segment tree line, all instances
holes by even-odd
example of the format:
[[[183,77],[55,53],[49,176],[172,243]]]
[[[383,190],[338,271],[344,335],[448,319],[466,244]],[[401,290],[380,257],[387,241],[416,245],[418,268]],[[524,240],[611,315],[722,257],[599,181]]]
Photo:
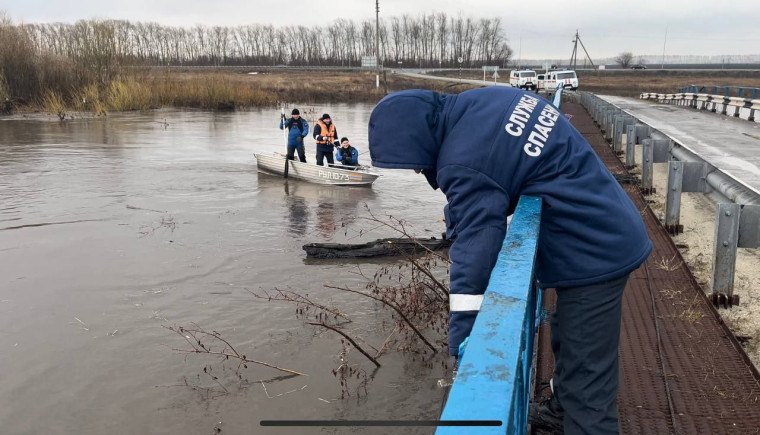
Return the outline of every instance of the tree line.
[[[277,26],[262,24],[231,26],[210,26],[198,25],[190,27],[165,26],[156,23],[103,19],[81,20],[74,23],[49,23],[15,24],[0,10],[0,97],[36,98],[49,89],[65,90],[94,83],[104,87],[126,66],[225,66],[248,65],[335,66],[351,67],[360,66],[363,56],[375,56],[375,22],[371,20],[355,21],[341,18],[322,26]],[[482,65],[507,65],[513,53],[506,39],[504,26],[499,18],[475,18],[433,13],[414,17],[409,15],[396,16],[381,20],[379,28],[380,60],[387,67],[478,67]]]
[[[19,27],[32,41],[38,53],[52,53],[74,59],[96,55],[117,60],[122,64],[141,65],[300,65],[357,66],[363,56],[375,56],[375,22],[371,20],[359,21],[339,19],[325,26],[277,26],[257,24],[230,27],[197,25],[193,27],[164,26],[159,24],[118,20],[83,20],[75,23],[25,24]],[[512,53],[505,36],[500,18],[449,17],[443,12],[414,17],[407,15],[381,20],[379,28],[380,58],[386,66],[408,65],[424,67],[457,66],[460,57],[464,66],[502,65],[509,61]]]

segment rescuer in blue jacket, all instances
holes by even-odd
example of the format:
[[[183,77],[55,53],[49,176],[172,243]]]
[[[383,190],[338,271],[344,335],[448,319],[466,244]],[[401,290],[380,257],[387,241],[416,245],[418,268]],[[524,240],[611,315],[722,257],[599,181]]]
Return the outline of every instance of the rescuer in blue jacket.
[[[285,128],[289,130],[288,136],[287,153],[287,159],[294,160],[294,153],[297,149],[300,161],[306,163],[305,150],[303,139],[309,132],[309,126],[307,121],[300,117],[300,112],[296,107],[291,112],[292,118],[286,119],[284,114],[282,115],[280,125],[281,130]]]
[[[618,350],[622,296],[629,274],[647,258],[652,247],[638,210],[578,131],[555,108],[536,95],[512,88],[490,87],[449,95],[423,90],[404,91],[385,96],[374,109],[369,120],[369,143],[372,163],[375,167],[413,169],[424,174],[431,186],[445,193],[448,203],[444,210],[448,237],[454,240],[450,250],[450,318],[449,345],[451,355],[457,355],[458,347],[470,332],[506,233],[508,215],[512,214],[521,195],[537,196],[544,200],[537,254],[536,275],[540,288],[557,288],[557,308],[552,317],[552,346],[555,355],[554,396],[551,402],[532,409],[548,419],[550,424],[563,425],[565,433],[618,433],[616,398],[618,385]]]
[[[359,164],[358,158],[359,154],[356,148],[350,145],[349,138],[343,137],[340,141],[340,147],[336,149],[335,159],[340,162],[344,165],[349,166],[358,166]]]

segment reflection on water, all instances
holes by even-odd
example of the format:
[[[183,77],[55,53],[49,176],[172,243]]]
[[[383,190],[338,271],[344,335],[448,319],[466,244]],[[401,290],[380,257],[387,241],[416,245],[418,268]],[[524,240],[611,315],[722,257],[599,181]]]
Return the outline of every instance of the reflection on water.
[[[375,213],[408,218],[411,231],[424,236],[439,234],[444,196],[429,189],[424,178],[409,171],[388,171],[370,188],[319,185],[257,173],[252,153],[283,151],[277,110],[219,113],[174,110],[111,115],[95,119],[80,118],[62,123],[41,116],[0,120],[0,263],[0,363],[5,375],[0,385],[0,433],[210,433],[220,420],[225,433],[257,433],[259,419],[402,418],[435,418],[442,398],[434,383],[441,374],[391,353],[376,377],[368,397],[359,402],[335,400],[341,388],[329,373],[341,348],[335,336],[314,333],[293,316],[293,307],[253,299],[248,291],[278,287],[301,289],[340,304],[347,310],[373,316],[376,306],[324,290],[322,283],[361,284],[357,277],[345,273],[345,264],[304,262],[303,244],[318,241],[363,241],[358,230],[369,231],[368,237],[390,236],[387,232],[365,228],[366,205]],[[229,381],[230,394],[210,401],[184,384],[188,381],[209,389],[214,383],[199,376],[203,361],[171,352],[182,343],[160,326],[191,323],[220,332],[247,353],[312,376],[268,383],[266,395],[257,381],[279,374],[253,367],[246,372],[249,384]],[[366,126],[370,105],[337,105],[318,109],[331,114],[340,129],[361,152],[366,150]],[[384,335],[370,327],[365,339],[383,341]],[[307,153],[314,153],[313,143],[307,143]]]
[[[288,218],[289,228],[295,235],[304,236],[308,228],[309,209],[306,200],[302,197],[288,196],[286,200],[288,208]]]

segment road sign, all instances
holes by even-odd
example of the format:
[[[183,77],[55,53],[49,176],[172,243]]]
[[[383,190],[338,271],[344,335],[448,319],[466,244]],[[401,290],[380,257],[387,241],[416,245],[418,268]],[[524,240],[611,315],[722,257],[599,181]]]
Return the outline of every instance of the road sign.
[[[459,64],[463,63],[464,60],[463,57],[459,56],[457,60]]]
[[[377,61],[376,57],[372,56],[363,56],[361,62],[361,67],[364,68],[373,68],[377,67]]]
[[[486,66],[485,64],[482,68],[484,72],[489,71],[497,71],[499,70],[499,66]]]
[[[497,71],[494,71],[493,76],[492,76],[494,79],[498,79],[500,76]]]

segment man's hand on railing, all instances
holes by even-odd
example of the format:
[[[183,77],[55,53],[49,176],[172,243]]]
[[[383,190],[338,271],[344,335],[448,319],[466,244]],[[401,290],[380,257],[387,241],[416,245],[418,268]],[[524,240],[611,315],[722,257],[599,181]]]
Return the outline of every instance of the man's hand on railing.
[[[458,350],[457,363],[462,360],[469,338],[469,336],[463,340],[460,344]]]

